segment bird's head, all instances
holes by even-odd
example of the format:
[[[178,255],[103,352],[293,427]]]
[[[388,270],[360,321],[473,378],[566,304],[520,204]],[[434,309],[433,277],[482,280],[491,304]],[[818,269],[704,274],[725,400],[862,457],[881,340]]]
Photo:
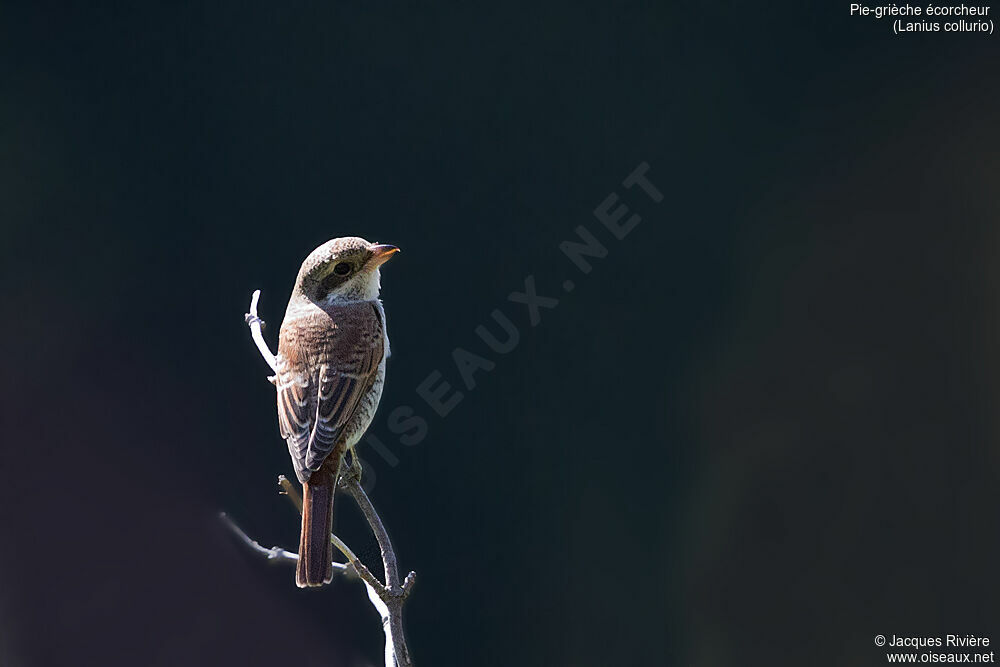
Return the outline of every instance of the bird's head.
[[[330,240],[312,251],[302,264],[296,282],[295,292],[317,303],[351,302],[372,300],[378,298],[380,283],[379,267],[400,249],[394,246],[383,244],[374,244],[358,237],[345,237]]]

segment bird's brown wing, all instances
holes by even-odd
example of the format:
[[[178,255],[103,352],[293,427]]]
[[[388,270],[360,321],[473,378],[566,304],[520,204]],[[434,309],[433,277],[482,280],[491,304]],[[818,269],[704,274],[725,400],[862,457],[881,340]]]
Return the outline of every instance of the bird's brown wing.
[[[297,475],[304,481],[323,464],[340,440],[344,427],[354,414],[361,398],[372,385],[383,356],[384,338],[381,321],[373,305],[365,303],[327,308],[326,312],[299,319],[283,325],[279,343],[277,383],[279,423],[282,435],[286,439]]]
[[[315,408],[315,390],[311,375],[304,364],[295,363],[288,357],[289,353],[295,355],[296,349],[294,342],[290,345],[279,344],[279,353],[276,360],[277,411],[281,435],[286,441],[296,474],[300,481],[305,481],[303,477],[304,465],[308,444],[313,427]],[[284,331],[280,343],[285,343]]]

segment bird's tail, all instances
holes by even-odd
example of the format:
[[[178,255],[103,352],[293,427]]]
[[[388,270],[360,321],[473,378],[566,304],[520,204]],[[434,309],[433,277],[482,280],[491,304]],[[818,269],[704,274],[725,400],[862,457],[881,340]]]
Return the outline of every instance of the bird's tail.
[[[334,503],[338,470],[331,473],[325,464],[320,470],[313,473],[309,481],[303,483],[303,498],[302,519],[299,550],[299,558],[296,570],[296,583],[298,587],[319,587],[331,582],[333,574],[333,549],[331,539]]]

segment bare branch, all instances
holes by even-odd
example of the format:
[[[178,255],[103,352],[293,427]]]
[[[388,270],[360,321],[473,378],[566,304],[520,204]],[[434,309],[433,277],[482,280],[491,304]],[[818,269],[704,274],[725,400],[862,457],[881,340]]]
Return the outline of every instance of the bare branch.
[[[245,320],[250,328],[252,338],[259,350],[261,355],[275,373],[277,373],[277,366],[275,357],[264,340],[262,333],[262,327],[264,323],[257,314],[257,305],[261,293],[260,290],[255,290],[252,295],[249,313],[245,314]]]
[[[300,514],[302,513],[303,506],[303,502],[298,490],[290,480],[284,475],[278,475],[278,482],[280,489],[280,493],[287,496]]]
[[[360,473],[358,468],[352,466],[342,473],[338,485],[354,498],[369,524],[380,546],[387,585],[383,585],[345,543],[333,533],[331,539],[335,547],[340,550],[365,584],[369,599],[380,615],[386,639],[385,650],[385,667],[413,667],[405,640],[402,623],[403,604],[415,581],[416,574],[410,571],[401,587],[395,553],[384,525],[360,483]],[[286,476],[280,475],[278,481],[281,491],[301,514],[302,500],[297,488]]]
[[[252,550],[263,556],[268,560],[275,563],[294,564],[298,562],[298,554],[278,547],[265,548],[251,538],[223,511],[219,517],[235,535],[246,545]],[[346,571],[348,566],[342,563],[334,562],[333,568],[342,572]]]
[[[347,559],[358,575],[368,586],[380,591],[384,590],[384,586],[370,571],[367,567],[339,537],[331,533],[331,540],[333,544]],[[287,496],[301,515],[302,507],[302,501],[301,496],[291,481],[283,475],[279,475],[278,481],[282,493]]]
[[[356,468],[352,467],[341,474],[340,480],[340,486],[354,498],[369,524],[378,542],[382,556],[386,579],[386,585],[390,593],[397,595],[401,592],[396,556],[387,532],[379,516],[360,483],[360,476]]]
[[[396,555],[385,527],[373,505],[362,487],[360,467],[353,465],[342,473],[338,483],[354,498],[369,524],[379,544],[385,571],[386,586],[382,590],[382,599],[388,611],[388,617],[383,617],[387,640],[393,644],[395,662],[398,667],[413,667],[403,631],[403,604],[417,577],[414,572],[409,573],[403,586],[400,585]],[[387,647],[386,652],[386,665],[390,666]]]

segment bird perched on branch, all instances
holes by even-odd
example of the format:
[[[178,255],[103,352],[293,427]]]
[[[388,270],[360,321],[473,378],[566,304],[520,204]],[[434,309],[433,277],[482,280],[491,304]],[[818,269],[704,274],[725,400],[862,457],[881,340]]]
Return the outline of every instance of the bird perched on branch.
[[[383,307],[379,299],[380,266],[399,250],[395,246],[370,243],[356,236],[332,239],[310,253],[299,270],[280,330],[276,374],[278,420],[282,437],[286,440],[297,477],[303,484],[302,520],[296,582],[299,587],[316,587],[330,582],[333,572],[331,535],[336,484],[346,451],[352,450],[370,424],[381,397],[389,348]]]

